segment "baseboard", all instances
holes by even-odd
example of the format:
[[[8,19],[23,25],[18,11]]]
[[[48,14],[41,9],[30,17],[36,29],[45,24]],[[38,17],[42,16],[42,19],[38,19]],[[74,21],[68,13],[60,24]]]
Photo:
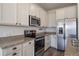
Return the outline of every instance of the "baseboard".
[[[64,52],[66,51],[64,50],[56,49],[59,51]]]
[[[52,48],[57,50],[57,48],[51,47]]]
[[[52,48],[62,52],[65,52],[65,50],[61,50],[53,47],[50,48]]]

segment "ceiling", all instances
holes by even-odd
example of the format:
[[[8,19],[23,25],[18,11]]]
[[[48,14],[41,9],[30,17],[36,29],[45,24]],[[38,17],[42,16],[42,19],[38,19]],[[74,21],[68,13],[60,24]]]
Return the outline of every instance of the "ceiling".
[[[76,3],[37,3],[37,4],[46,10],[48,10],[60,8],[73,5],[76,5]]]

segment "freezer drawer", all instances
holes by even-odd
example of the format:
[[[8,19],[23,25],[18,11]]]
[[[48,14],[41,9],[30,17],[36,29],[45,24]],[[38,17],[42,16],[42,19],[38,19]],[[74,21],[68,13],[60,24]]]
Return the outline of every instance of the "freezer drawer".
[[[65,40],[63,38],[59,37],[58,36],[57,43],[57,49],[60,50],[65,50]]]

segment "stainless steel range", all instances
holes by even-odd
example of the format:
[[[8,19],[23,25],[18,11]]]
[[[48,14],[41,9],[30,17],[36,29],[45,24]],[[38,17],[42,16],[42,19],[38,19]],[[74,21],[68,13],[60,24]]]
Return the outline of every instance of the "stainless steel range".
[[[44,50],[45,42],[45,37],[43,36],[37,36],[35,40],[35,56],[39,56],[41,52],[45,51]]]
[[[25,30],[24,32],[24,36],[27,37],[35,38],[35,43],[34,41],[35,45],[34,50],[35,51],[34,54],[35,56],[40,55],[40,52],[41,54],[44,50],[45,43],[45,39],[44,35],[42,35],[38,33],[36,33],[36,30]]]

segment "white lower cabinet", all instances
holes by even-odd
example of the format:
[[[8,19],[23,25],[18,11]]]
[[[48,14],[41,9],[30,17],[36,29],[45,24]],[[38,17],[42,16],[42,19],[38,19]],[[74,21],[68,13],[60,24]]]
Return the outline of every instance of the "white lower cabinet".
[[[51,47],[56,48],[57,48],[57,36],[55,35],[50,35],[51,41]]]
[[[0,48],[0,56],[34,56],[34,40],[33,40],[26,42],[16,45],[4,48]]]
[[[6,48],[2,49],[2,55],[5,56],[21,56],[22,54],[22,44],[18,45],[17,45]]]
[[[23,44],[23,56],[34,56],[34,40],[24,43]]]
[[[5,56],[22,56],[22,50],[17,50],[19,51],[16,51]]]
[[[50,40],[50,35],[46,35],[48,36],[45,36],[45,50],[47,50],[50,46],[51,41]]]

